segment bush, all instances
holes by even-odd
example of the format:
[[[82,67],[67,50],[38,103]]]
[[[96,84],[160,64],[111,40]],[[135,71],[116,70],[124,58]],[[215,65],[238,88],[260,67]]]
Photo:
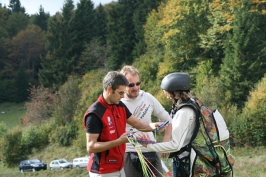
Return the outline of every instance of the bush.
[[[57,119],[58,123],[64,123],[62,124],[70,123],[72,122],[74,115],[75,112],[77,108],[78,102],[79,101],[81,96],[81,92],[78,86],[79,82],[79,80],[77,77],[71,76],[70,75],[67,82],[61,86],[58,92],[59,98],[58,103],[53,113],[53,116]]]
[[[3,80],[1,81],[0,82],[0,102],[15,102],[16,100],[17,91],[15,85],[15,81],[13,80]]]
[[[14,129],[3,136],[0,142],[1,143],[0,150],[0,154],[2,162],[8,166],[11,166],[18,163],[21,159],[27,158],[27,153],[26,155],[25,150],[21,144],[22,133],[20,129],[18,128],[14,128]]]
[[[25,125],[32,124],[36,124],[38,125],[44,122],[46,122],[50,119],[55,106],[56,106],[57,102],[58,99],[56,94],[52,93],[51,89],[40,87],[33,87],[29,90],[31,91],[30,96],[31,101],[27,102],[25,105],[27,109],[26,113],[22,118],[22,124]]]
[[[25,129],[22,134],[21,143],[24,149],[25,149],[25,153],[29,154],[32,153],[33,148],[39,148],[44,146],[48,144],[49,142],[49,136],[48,136],[51,130],[51,128],[50,124],[42,124],[44,125],[36,126],[30,126]]]
[[[259,82],[255,89],[251,92],[247,102],[246,102],[241,115],[234,121],[234,125],[232,129],[234,134],[236,138],[245,143],[251,145],[266,145],[265,138],[266,140],[266,132],[265,128],[266,122],[266,77],[264,77],[261,82]]]
[[[67,124],[64,126],[60,126],[55,128],[49,135],[50,139],[49,139],[51,143],[58,143],[59,145],[66,146],[70,146],[77,135],[78,129],[77,124],[76,126],[75,122],[70,123],[72,124]]]

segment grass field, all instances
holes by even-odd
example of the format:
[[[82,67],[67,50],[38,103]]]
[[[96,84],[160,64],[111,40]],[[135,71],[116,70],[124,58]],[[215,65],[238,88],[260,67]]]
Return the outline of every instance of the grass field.
[[[24,103],[0,103],[0,122],[4,122],[7,125],[8,129],[11,129],[16,126],[20,124],[20,118],[25,114],[26,110],[24,106]]]
[[[40,147],[39,149],[35,149],[33,154],[28,157],[31,158],[37,158],[47,163],[48,165],[48,169],[43,171],[38,171],[33,173],[29,172],[20,175],[17,165],[11,168],[7,168],[0,160],[0,177],[16,177],[20,176],[31,177],[35,176],[42,177],[82,177],[89,176],[85,168],[79,169],[51,170],[49,168],[49,164],[53,159],[58,158],[64,158],[70,161],[77,157],[85,156],[87,154],[80,154],[76,148],[77,147],[61,147],[51,143],[48,147]],[[231,151],[235,158],[234,173],[234,177],[266,177],[266,147],[242,147],[234,148],[232,147]],[[11,129],[16,126],[20,123],[20,119],[25,112],[24,104],[6,103],[0,103],[0,119]],[[171,171],[171,163],[166,161],[166,164]],[[3,115],[2,112],[6,112]]]

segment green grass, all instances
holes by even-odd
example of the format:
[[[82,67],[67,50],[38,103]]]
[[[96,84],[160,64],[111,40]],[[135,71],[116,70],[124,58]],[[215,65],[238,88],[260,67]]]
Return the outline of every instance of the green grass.
[[[0,122],[4,122],[8,128],[9,129],[11,129],[16,126],[20,124],[20,120],[25,113],[26,112],[26,108],[24,107],[24,103],[0,103]]]

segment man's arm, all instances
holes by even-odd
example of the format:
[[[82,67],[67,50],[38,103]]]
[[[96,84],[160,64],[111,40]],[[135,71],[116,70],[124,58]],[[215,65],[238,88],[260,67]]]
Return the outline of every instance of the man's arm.
[[[162,122],[150,123],[146,122],[142,122],[137,119],[134,115],[132,115],[127,119],[127,123],[131,125],[133,127],[139,130],[139,131],[148,132],[149,132],[153,130],[157,127],[162,124]]]
[[[104,142],[97,142],[97,140],[99,136],[99,134],[96,134],[86,133],[87,147],[87,151],[89,154],[94,153],[105,151],[121,144],[128,142],[127,135],[126,133],[125,133],[118,138],[118,139],[110,141]]]

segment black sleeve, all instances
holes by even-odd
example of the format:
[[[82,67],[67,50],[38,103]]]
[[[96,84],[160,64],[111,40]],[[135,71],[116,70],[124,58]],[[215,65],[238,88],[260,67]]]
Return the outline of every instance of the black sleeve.
[[[88,114],[86,117],[86,133],[99,134],[100,134],[103,126],[102,122],[99,117],[94,114]]]
[[[126,114],[127,120],[132,114],[125,104],[121,101],[120,100],[120,104],[124,106],[126,111]]]

